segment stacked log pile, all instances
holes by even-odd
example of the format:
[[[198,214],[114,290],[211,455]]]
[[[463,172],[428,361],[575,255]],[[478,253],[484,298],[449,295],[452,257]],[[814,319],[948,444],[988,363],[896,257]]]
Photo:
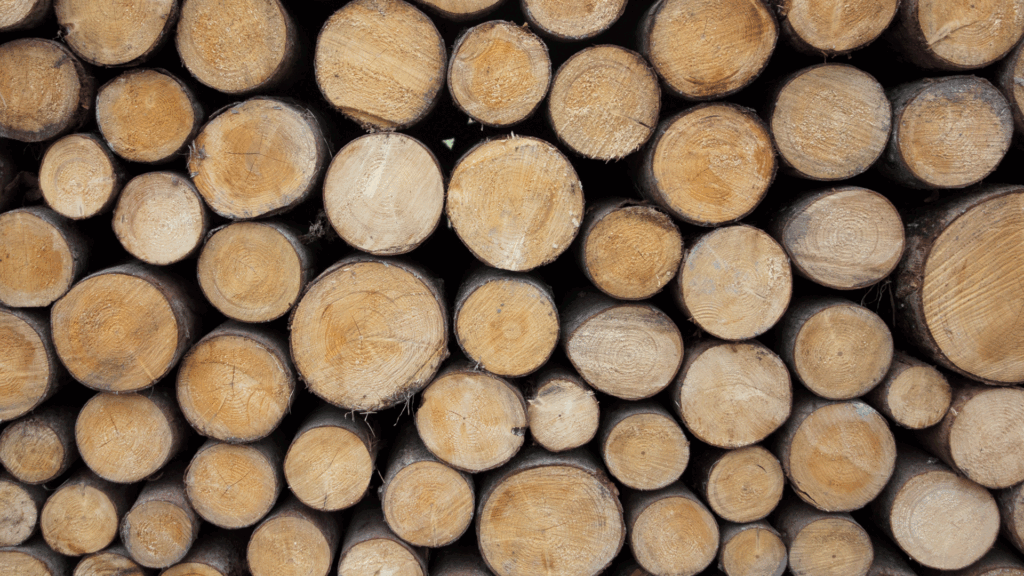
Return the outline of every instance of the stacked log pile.
[[[0,575],[63,576],[597,576],[868,576],[1024,576],[1024,90],[1024,0],[656,0],[353,0],[335,4],[249,0],[0,0]]]

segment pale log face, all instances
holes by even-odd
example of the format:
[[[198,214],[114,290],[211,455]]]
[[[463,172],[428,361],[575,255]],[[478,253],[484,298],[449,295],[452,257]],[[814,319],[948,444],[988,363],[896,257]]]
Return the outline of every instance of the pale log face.
[[[697,574],[713,561],[719,545],[719,531],[714,517],[704,506],[694,499],[677,496],[664,498],[651,504],[640,513],[630,533],[630,545],[635,558],[646,569],[655,574]]]
[[[1024,450],[1024,426],[1020,426],[1024,418],[1024,391],[1017,387],[1000,387],[984,390],[971,398],[960,408],[949,434],[949,448],[954,463],[962,472],[974,481],[990,489],[1007,488],[1024,481],[1024,461],[1019,457]]]
[[[179,80],[170,75],[154,70],[140,70],[121,75],[104,86],[97,95],[96,108],[97,125],[100,131],[115,153],[128,160],[140,162],[159,162],[167,160],[191,139],[193,130],[202,119],[194,108],[192,94]]]
[[[676,421],[669,414],[641,413],[626,417],[611,430],[602,446],[601,451],[610,474],[625,485],[638,490],[653,490],[665,487],[679,479],[687,465],[690,453],[689,441]]]
[[[204,241],[207,228],[207,220],[203,202],[196,189],[184,175],[171,172],[150,172],[132,179],[123,188],[114,211],[113,220],[114,231],[125,250],[145,262],[156,265],[166,265],[181,261],[197,250]]]
[[[66,47],[58,43],[39,39],[22,39],[0,45],[0,100],[5,104],[0,110],[0,136],[30,142],[46,140],[69,130],[81,101],[84,79],[74,57]]]
[[[94,136],[83,134],[73,134],[60,139],[47,149],[39,169],[39,185],[46,203],[56,212],[70,219],[82,219],[95,216],[111,206],[113,199],[120,190],[112,155],[104,143]]]
[[[25,414],[41,402],[47,390],[51,376],[51,370],[47,351],[41,336],[29,323],[10,312],[0,310],[0,419],[11,420]]]
[[[144,394],[126,394],[122,395],[101,393],[90,399],[79,413],[75,428],[76,443],[84,461],[100,477],[115,482],[127,483],[140,481],[157,471],[170,459],[172,450],[175,446],[171,422],[158,405]]]
[[[319,426],[297,436],[289,448],[284,461],[284,474],[290,489],[304,504],[318,510],[334,511],[350,507],[355,504],[366,494],[374,469],[372,456],[363,442],[356,434],[342,428],[333,426]]]
[[[383,493],[382,506],[387,523],[400,538],[416,546],[427,546],[433,548],[450,544],[460,537],[469,527],[474,514],[474,496],[472,488],[463,475],[439,462],[421,461],[404,468],[392,479]]]
[[[886,30],[896,15],[900,2],[896,0],[866,0],[838,3],[831,0],[787,0],[783,5],[786,12],[785,18],[801,40],[809,45],[812,49],[828,53],[842,53],[860,48],[875,40]]]
[[[39,508],[29,495],[24,487],[13,481],[0,481],[0,536],[0,546],[16,546],[23,543],[35,532],[39,518]],[[0,561],[0,569],[2,569],[2,561]]]
[[[247,562],[254,576],[293,576],[324,575],[328,574],[333,559],[331,545],[325,538],[323,534],[314,524],[302,517],[283,515],[264,522],[254,532],[247,547]]]
[[[0,551],[0,571],[6,574],[16,574],[26,576],[53,576],[48,568],[43,562],[29,554],[16,550]]]
[[[814,573],[824,576],[865,576],[873,560],[872,545],[868,534],[854,521],[843,518],[824,518],[812,522],[804,528],[794,537],[789,549],[790,567],[795,573],[802,574]]]
[[[581,40],[594,36],[607,29],[621,16],[626,4],[626,0],[524,0],[523,5],[524,10],[529,16],[530,20],[547,33],[564,39]]]
[[[208,521],[223,528],[234,529],[253,525],[269,512],[281,490],[280,471],[258,450],[247,445],[214,444],[196,454],[186,472],[184,479],[189,500],[198,514]]]
[[[47,306],[65,294],[74,280],[75,258],[70,246],[58,227],[36,214],[16,210],[0,214],[0,303],[14,307],[38,307]]]
[[[1000,58],[1016,44],[1024,33],[1024,0],[979,0],[975,1],[959,0],[952,1],[922,0],[918,4],[915,25],[919,27],[929,48],[952,68],[957,69],[980,68]]]
[[[82,483],[64,486],[50,496],[43,508],[40,518],[40,527],[44,538],[49,546],[59,553],[72,556],[78,556],[98,551],[109,545],[116,536],[119,520],[117,510],[108,496],[96,488]]]
[[[168,25],[168,21],[177,10],[176,2],[172,0],[146,0],[142,1],[116,0],[55,0],[54,7],[59,24],[67,31],[65,40],[73,50],[88,62],[103,66],[114,66],[127,64],[144,56],[152,50],[163,35]]]

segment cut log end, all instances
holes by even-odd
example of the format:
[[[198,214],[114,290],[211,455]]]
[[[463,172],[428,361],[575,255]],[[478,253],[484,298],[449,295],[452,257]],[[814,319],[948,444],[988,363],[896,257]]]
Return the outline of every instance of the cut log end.
[[[460,537],[470,526],[474,510],[474,491],[468,475],[459,472],[439,462],[420,460],[402,468],[392,476],[389,468],[388,480],[382,491],[382,508],[387,523],[398,536],[413,545],[434,548],[450,544]]]
[[[799,575],[832,576],[865,576],[870,568],[873,560],[873,550],[870,538],[865,530],[846,514],[828,515],[804,510],[808,517],[778,522],[789,546],[789,567],[792,572]]]
[[[30,484],[41,484],[54,479],[67,470],[78,456],[74,438],[74,413],[70,408],[57,407],[42,409],[7,426],[0,436],[0,461],[7,470],[20,481]]]
[[[1019,425],[1024,419],[1024,390],[1014,387],[988,389],[984,387],[962,404],[955,395],[955,414],[947,413],[946,421],[939,425],[944,427],[948,424],[948,443],[951,459],[958,469],[974,481],[989,488],[1006,488],[1024,481],[1024,463],[1017,457],[1024,448],[1024,428]]]
[[[19,546],[26,542],[37,530],[41,508],[46,498],[46,493],[42,487],[22,485],[9,475],[0,473],[0,546]],[[16,571],[9,574],[21,574]]]
[[[25,142],[42,142],[75,129],[84,122],[92,108],[95,86],[80,62],[64,44],[42,39],[27,38],[0,44],[0,98],[5,104],[0,111],[0,138],[9,138]],[[25,86],[32,86],[33,90],[25,90]]]
[[[626,0],[599,0],[592,2],[561,2],[557,0],[522,0],[522,10],[531,26],[543,33],[563,41],[577,41],[591,38],[610,28],[622,15],[626,6]]]
[[[346,533],[338,563],[338,576],[374,576],[384,573],[400,576],[428,576],[426,556],[421,549],[412,547],[394,534],[387,526],[379,509],[373,507],[357,512],[353,518]]]
[[[739,523],[752,522],[764,518],[773,511],[781,500],[786,481],[779,461],[769,452],[758,445],[729,451],[722,455],[710,469],[707,479],[705,492],[708,504],[719,517],[729,521]]]
[[[374,471],[375,446],[371,442],[371,432],[361,418],[346,414],[332,407],[324,407],[310,416],[302,426],[289,447],[285,456],[283,469],[289,488],[306,505],[317,510],[334,511],[350,507],[360,501],[366,493]]]
[[[415,0],[416,2],[425,6],[447,19],[455,21],[461,21],[475,19],[483,16],[500,6],[504,0]]]
[[[337,522],[330,515],[309,510],[293,498],[288,498],[264,521],[252,533],[247,548],[247,565],[254,576],[328,576],[340,538]]]
[[[1017,44],[1024,32],[1024,3],[1019,0],[985,0],[978,2],[954,2],[948,5],[937,2],[916,0],[907,2],[902,5],[898,31],[903,44],[902,48],[916,64],[931,68],[949,70],[969,70],[984,67],[1000,59]]]
[[[197,513],[205,520],[222,528],[233,529],[252,526],[269,513],[283,487],[280,456],[274,452],[269,441],[251,445],[232,445],[209,440],[196,454],[185,473],[184,481],[188,498]]]
[[[67,572],[66,561],[56,559],[52,551],[46,549],[42,546],[30,549],[23,547],[16,547],[0,548],[0,570],[5,574],[17,574],[21,576],[64,576]]]
[[[631,404],[621,406],[606,412],[600,435],[601,439],[600,448],[602,457],[611,475],[627,487],[639,490],[654,490],[662,488],[678,480],[688,465],[690,454],[690,444],[678,423],[664,408],[654,404],[635,405]]]
[[[66,556],[78,556],[97,552],[108,546],[115,539],[123,510],[118,509],[124,494],[117,496],[118,488],[88,473],[87,475],[74,477],[59,488],[48,498],[40,514],[40,527],[47,544],[55,551]]]
[[[41,307],[48,306],[65,294],[83,271],[86,248],[84,242],[68,222],[51,210],[41,207],[32,207],[13,210],[0,215],[0,303],[13,307]]]
[[[52,4],[50,0],[0,0],[0,32],[8,32],[25,29],[32,28],[40,24],[47,17]]]
[[[787,567],[788,555],[786,546],[777,532],[766,523],[759,523],[722,527],[722,542],[719,553],[719,568],[728,576],[781,576]]]
[[[176,563],[186,554],[198,535],[199,519],[182,498],[179,502],[174,502],[156,499],[135,505],[125,517],[122,526],[122,539],[131,556],[141,565],[154,568],[168,567]]]
[[[139,63],[156,50],[168,36],[176,23],[178,14],[178,3],[173,0],[157,0],[144,4],[125,5],[112,1],[98,3],[81,0],[54,0],[53,5],[65,41],[83,60],[99,66],[121,66]]]
[[[945,415],[950,405],[952,397],[951,386],[943,374],[933,367],[902,353],[896,353],[892,367],[881,384],[865,397],[866,401],[898,425],[911,429],[923,429],[937,424]]]
[[[58,214],[74,220],[86,219],[107,211],[113,207],[122,186],[122,177],[119,166],[112,153],[99,137],[89,134],[75,134],[64,137],[53,143],[44,154],[39,171],[39,185],[46,203]]]
[[[644,569],[653,574],[666,574],[693,576],[709,566],[716,556],[720,541],[720,534],[714,516],[692,493],[678,484],[658,492],[649,493],[646,497],[636,497],[625,505],[631,524],[629,540],[633,556]]]
[[[149,576],[149,572],[132,559],[123,548],[112,548],[85,556],[75,567],[73,576]]]
[[[52,395],[59,384],[60,364],[53,346],[45,317],[0,307],[0,349],[8,352],[0,358],[0,421],[12,420],[28,413]]]
[[[794,47],[803,52],[818,55],[836,56],[862,48],[874,41],[887,29],[897,14],[900,0],[881,0],[870,5],[838,2],[831,0],[786,0],[779,3],[779,9],[782,31]]]
[[[581,446],[593,439],[597,432],[599,423],[600,411],[594,392],[576,377],[563,374],[552,373],[539,376],[539,383],[528,400],[528,416],[530,432],[536,442],[551,452],[560,452]]]
[[[132,255],[146,263],[157,265],[166,265],[178,262],[196,253],[206,237],[209,221],[203,201],[189,179],[181,174],[170,172],[152,172],[135,177],[125,185],[113,213],[113,229],[122,246]]]

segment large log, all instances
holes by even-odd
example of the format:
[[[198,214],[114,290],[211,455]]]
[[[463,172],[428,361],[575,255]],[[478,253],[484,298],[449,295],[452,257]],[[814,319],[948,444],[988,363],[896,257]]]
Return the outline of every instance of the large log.
[[[209,230],[210,216],[197,189],[185,175],[177,172],[151,172],[134,177],[124,186],[115,206],[113,216],[113,230],[119,241],[128,253],[146,263],[156,265],[167,265],[179,262],[196,254],[206,239]]]
[[[102,66],[129,66],[141,63],[157,50],[169,37],[178,21],[179,3],[174,0],[153,0],[143,3],[122,3],[115,0],[53,0],[53,6],[59,26],[64,32],[63,37],[70,47],[84,60],[92,64]]]
[[[522,11],[530,26],[547,36],[559,41],[579,41],[591,38],[607,30],[622,16],[628,0],[567,1],[557,0],[521,0]]]
[[[253,531],[248,543],[246,557],[252,576],[327,576],[330,570],[341,539],[340,528],[335,517],[325,512],[308,509],[293,496],[287,496]]]
[[[373,505],[369,505],[354,514],[345,533],[338,562],[337,576],[376,576],[382,574],[392,574],[396,576],[427,576],[427,557],[423,549],[414,547],[403,541],[389,529],[383,518],[381,511]]]
[[[209,440],[201,446],[186,469],[184,480],[187,496],[195,511],[205,520],[221,528],[230,529],[242,528],[254,525],[267,515],[273,507],[284,486],[280,449],[274,439],[270,438],[256,443],[244,445],[233,445]]]
[[[45,206],[32,206],[13,210],[0,214],[0,304],[12,307],[43,307],[48,306],[65,294],[84,273],[89,250],[87,242],[70,221]]]
[[[688,484],[698,493],[718,517],[733,523],[746,523],[758,521],[768,516],[781,501],[786,480],[780,463],[769,451],[760,446],[749,446],[732,450],[708,449],[696,453],[687,480]]]
[[[528,390],[527,398],[527,410],[530,433],[535,442],[551,452],[559,452],[579,447],[590,442],[597,433],[600,417],[600,409],[594,392],[577,374],[563,367],[550,365],[535,377]]]
[[[48,206],[64,217],[76,220],[87,219],[112,209],[124,182],[124,174],[118,160],[97,134],[72,134],[59,139],[47,148],[39,168],[39,187]]]
[[[952,391],[950,384],[942,373],[932,366],[905,353],[898,351],[894,353],[892,366],[880,384],[863,397],[865,401],[896,424],[909,429],[922,429],[935,425],[945,416],[951,403]]]
[[[869,534],[847,513],[828,513],[817,510],[797,499],[792,498],[782,502],[773,521],[788,549],[790,571],[796,576],[866,576],[873,562],[873,549]]]
[[[55,479],[65,472],[79,457],[74,435],[75,417],[74,409],[66,406],[47,406],[9,424],[0,435],[0,461],[6,470],[22,482],[29,484],[42,484]]]
[[[736,524],[724,521],[721,526],[721,544],[718,556],[718,567],[728,576],[782,576],[788,564],[788,554],[786,546],[778,532],[765,521],[743,524]]]
[[[959,71],[981,68],[1001,59],[1017,44],[1024,32],[1024,3],[1019,0],[989,0],[978,2],[964,0],[936,3],[925,0],[901,0],[898,17],[893,27],[891,37],[893,48],[902,58],[924,68]]]
[[[153,568],[166,568],[180,561],[188,552],[198,538],[201,522],[187,498],[183,479],[186,461],[178,461],[164,469],[159,477],[155,477],[147,482],[122,522],[120,530],[121,539],[133,560],[146,567]]]
[[[40,512],[47,498],[47,492],[43,487],[23,484],[6,472],[0,470],[0,546],[19,546],[23,544],[38,532]]]
[[[654,402],[653,401],[621,403],[603,411],[601,425],[598,431],[598,446],[603,460],[610,474],[626,487],[638,490],[655,490],[663,488],[677,481],[687,467],[690,456],[690,444],[679,424],[665,408]]]
[[[0,421],[10,421],[25,415],[53,395],[61,384],[69,378],[59,359],[53,344],[48,318],[41,312],[10,309],[0,306],[0,350],[7,352],[0,356]]]
[[[865,47],[879,37],[890,25],[897,14],[900,0],[880,0],[869,3],[849,3],[838,0],[817,1],[813,0],[778,0],[776,3],[782,34],[793,47],[802,52],[814,55],[837,56]]]
[[[717,554],[720,541],[719,527],[712,513],[699,501],[697,497],[679,482],[656,491],[644,492],[629,492],[624,498],[624,505],[629,544],[634,557],[641,566],[655,576],[694,576],[709,566]]]
[[[97,476],[86,467],[82,467],[70,477],[49,496],[40,513],[40,528],[47,545],[55,551],[66,556],[79,556],[96,552],[105,548],[116,539],[119,524],[137,493],[137,487],[117,485],[106,481]]]

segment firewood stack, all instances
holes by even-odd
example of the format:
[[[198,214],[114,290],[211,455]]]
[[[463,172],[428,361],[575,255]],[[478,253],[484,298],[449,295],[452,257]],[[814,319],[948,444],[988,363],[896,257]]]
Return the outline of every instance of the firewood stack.
[[[781,576],[1024,576],[1024,147],[1024,0],[632,0],[355,0],[331,3],[261,0],[0,0],[0,576],[595,576]]]

